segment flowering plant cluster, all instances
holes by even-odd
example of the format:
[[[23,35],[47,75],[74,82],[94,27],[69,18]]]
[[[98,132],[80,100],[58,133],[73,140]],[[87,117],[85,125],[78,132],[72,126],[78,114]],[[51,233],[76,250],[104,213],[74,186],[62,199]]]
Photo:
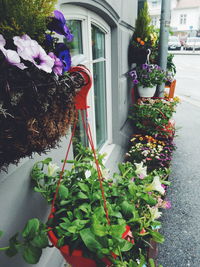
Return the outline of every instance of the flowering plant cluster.
[[[129,72],[129,74],[133,81],[134,85],[136,85],[144,87],[153,87],[157,85],[161,85],[164,81],[165,83],[166,77],[165,73],[161,68],[161,67],[155,64],[148,64],[144,63],[146,64],[142,64],[142,66],[138,66]]]
[[[134,135],[132,139],[131,140],[131,147],[129,151],[126,155],[127,156],[127,160],[131,162],[138,163],[142,162],[146,165],[149,170],[156,169],[161,168],[159,167],[169,168],[169,165],[172,158],[172,153],[175,148],[175,144],[174,144],[172,139],[159,140],[147,135]]]
[[[66,21],[63,15],[60,11],[56,10],[54,12],[54,17],[49,18],[50,20],[47,26],[51,32],[46,35],[46,42],[42,45],[48,48],[48,54],[44,49],[36,40],[32,40],[27,34],[20,36],[13,36],[13,43],[6,44],[6,41],[2,35],[0,35],[0,45],[1,57],[0,66],[2,71],[7,70],[13,67],[28,71],[30,69],[36,68],[47,73],[53,73],[56,75],[61,75],[68,71],[71,65],[71,60],[69,50],[67,46],[63,43],[56,42],[56,38],[53,38],[53,33],[57,33],[64,36],[68,41],[72,41],[73,36],[70,31],[66,25]],[[6,46],[7,45],[9,49],[7,49]],[[11,47],[14,49],[10,49]]]
[[[32,38],[33,34],[30,28],[31,38],[28,31],[21,35],[14,36],[12,32],[5,31],[9,27],[4,27],[3,34],[0,34],[0,85],[1,89],[0,102],[0,155],[0,168],[7,168],[8,164],[12,163],[16,164],[20,158],[27,156],[31,156],[33,152],[43,153],[48,149],[55,147],[62,136],[65,135],[68,128],[74,117],[74,99],[76,92],[83,84],[83,77],[78,73],[72,73],[68,72],[71,66],[71,57],[67,42],[72,41],[73,36],[66,24],[66,20],[60,11],[55,10],[54,13],[44,19],[46,23],[44,32],[35,32],[36,39]],[[66,42],[59,42],[55,35],[56,34],[60,35],[65,38]],[[37,34],[44,37],[37,39]],[[36,1],[44,4],[45,1]],[[6,26],[6,20],[2,23]],[[12,12],[16,13],[16,10]]]
[[[176,107],[179,102],[180,101],[178,97],[175,97],[172,99],[167,98],[143,98],[139,99],[138,103],[134,104],[131,108],[130,110],[130,114],[129,118],[131,118],[134,122],[137,128],[144,133],[144,132],[151,135],[160,135],[164,136],[169,135],[174,131],[174,126],[171,120],[171,123],[170,120],[172,116],[176,111]]]
[[[146,188],[148,190],[148,194],[155,197],[155,189],[157,194],[157,203],[149,207],[151,215],[158,219],[162,214],[159,208],[171,208],[171,203],[165,198],[166,186],[171,185],[168,181],[168,177],[170,173],[170,165],[172,158],[172,154],[176,147],[173,140],[175,132],[175,125],[171,119],[177,105],[181,101],[177,96],[172,99],[166,98],[140,98],[136,104],[132,108],[130,118],[134,120],[134,125],[136,124],[137,129],[135,129],[137,133],[133,135],[130,144],[130,148],[126,155],[127,174],[128,172],[128,167],[135,166],[135,172],[136,176],[130,177],[136,184],[135,185],[148,183],[149,175],[153,173],[157,174]]]

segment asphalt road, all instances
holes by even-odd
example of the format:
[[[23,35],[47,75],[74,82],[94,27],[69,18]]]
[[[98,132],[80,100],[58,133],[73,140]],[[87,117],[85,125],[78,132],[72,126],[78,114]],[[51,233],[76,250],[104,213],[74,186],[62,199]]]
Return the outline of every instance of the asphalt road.
[[[161,231],[165,237],[165,242],[159,246],[158,262],[165,267],[200,267],[200,55],[175,55],[175,61],[177,68],[177,82],[176,95],[181,96],[182,102],[178,107],[175,116],[176,126],[178,129],[175,141],[177,148],[173,156],[172,165],[172,172],[170,176],[171,185],[167,191],[167,198],[172,202],[172,208],[169,210],[164,210],[162,218],[162,227]]]
[[[193,104],[199,104],[200,106],[200,55],[183,55],[179,54],[181,55],[175,55],[174,58],[174,62],[177,68],[176,80],[177,80],[176,90],[176,94],[182,96],[185,100],[189,102],[193,102]]]

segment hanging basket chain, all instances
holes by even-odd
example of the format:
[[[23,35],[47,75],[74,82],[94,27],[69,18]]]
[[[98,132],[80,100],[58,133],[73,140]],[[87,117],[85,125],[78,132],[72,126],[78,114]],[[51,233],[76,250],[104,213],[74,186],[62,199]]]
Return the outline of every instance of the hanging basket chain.
[[[81,90],[77,93],[75,101],[76,112],[75,116],[75,120],[73,128],[65,157],[59,179],[57,185],[53,200],[52,199],[51,212],[49,218],[52,218],[55,211],[55,203],[58,193],[61,182],[64,172],[70,149],[72,144],[73,137],[74,137],[78,119],[78,109],[79,111],[80,109],[83,126],[87,136],[88,141],[91,147],[93,153],[96,166],[97,170],[99,183],[103,201],[104,205],[104,209],[108,225],[110,225],[110,221],[108,213],[108,209],[107,207],[105,194],[103,186],[103,177],[99,164],[94,144],[92,137],[92,134],[89,122],[88,123],[87,102],[87,94],[92,84],[92,80],[91,75],[89,71],[86,67],[82,66],[77,66],[72,68],[71,72],[80,72],[78,73],[84,77],[85,83]],[[84,112],[86,112],[86,121],[84,116]]]

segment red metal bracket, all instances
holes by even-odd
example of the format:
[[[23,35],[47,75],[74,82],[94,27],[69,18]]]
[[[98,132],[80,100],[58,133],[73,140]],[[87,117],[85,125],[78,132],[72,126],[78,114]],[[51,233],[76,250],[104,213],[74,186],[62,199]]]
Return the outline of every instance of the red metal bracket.
[[[71,68],[69,72],[79,72],[83,78],[84,80],[84,84],[80,91],[76,94],[75,99],[75,106],[77,110],[84,110],[88,108],[87,103],[87,95],[92,85],[92,77],[90,72],[86,67],[81,65],[82,66],[76,66]]]

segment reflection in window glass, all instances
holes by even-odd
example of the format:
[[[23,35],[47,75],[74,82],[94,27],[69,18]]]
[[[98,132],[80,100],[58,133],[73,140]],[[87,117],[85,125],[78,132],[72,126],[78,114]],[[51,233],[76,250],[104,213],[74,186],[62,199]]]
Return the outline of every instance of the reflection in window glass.
[[[93,63],[94,95],[95,99],[95,109],[96,131],[96,137],[97,147],[100,148],[105,142],[107,138],[107,121],[106,98],[106,86],[105,53],[105,34],[98,28],[96,26],[92,25],[92,54],[93,60],[98,60],[97,62]]]
[[[105,34],[99,29],[96,26],[92,25],[92,48],[93,60],[96,59],[101,58],[101,57],[105,58]]]
[[[74,37],[72,41],[73,42],[68,42],[68,47],[69,45],[71,55],[73,56],[78,54],[82,54],[83,52],[82,38],[81,21],[79,20],[68,20],[67,23],[67,25],[72,33]]]

